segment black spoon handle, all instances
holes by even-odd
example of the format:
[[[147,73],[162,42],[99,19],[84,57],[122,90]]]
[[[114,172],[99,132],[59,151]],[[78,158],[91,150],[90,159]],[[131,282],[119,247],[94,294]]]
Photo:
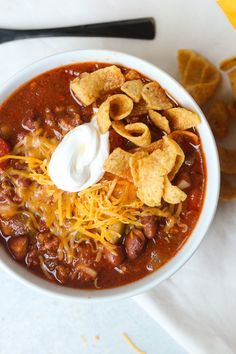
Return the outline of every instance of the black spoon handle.
[[[55,28],[43,29],[25,30],[9,29],[0,29],[0,43],[11,41],[16,39],[20,39],[36,37],[63,36],[80,36],[103,37],[135,38],[138,39],[153,39],[155,36],[155,23],[153,18],[149,17],[150,18],[143,18],[126,20],[102,23],[91,24],[68,27]]]

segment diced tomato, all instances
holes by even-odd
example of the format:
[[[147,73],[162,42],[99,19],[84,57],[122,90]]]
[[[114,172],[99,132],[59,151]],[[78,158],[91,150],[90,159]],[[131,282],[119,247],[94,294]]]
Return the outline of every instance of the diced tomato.
[[[9,145],[8,144],[5,140],[0,137],[0,157],[1,157],[9,153],[10,149]],[[6,167],[7,162],[6,161],[2,161],[1,163],[0,161],[0,168],[2,168],[2,169]]]
[[[120,135],[113,129],[112,128],[109,132],[110,151],[111,153],[116,147],[124,148],[126,143],[126,139],[124,138]]]
[[[191,178],[188,172],[186,171],[182,171],[184,172],[180,172],[177,177],[174,184],[178,186],[179,188],[183,190],[189,188],[192,184]]]

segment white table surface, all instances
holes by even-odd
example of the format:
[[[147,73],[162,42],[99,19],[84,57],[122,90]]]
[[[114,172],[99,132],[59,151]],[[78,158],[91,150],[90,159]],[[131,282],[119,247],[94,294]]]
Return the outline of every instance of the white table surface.
[[[134,341],[137,345],[149,354],[184,354],[185,352],[131,299],[102,304],[82,304],[72,301],[58,300],[36,292],[16,282],[0,271],[0,282],[1,286],[0,297],[0,354],[7,354],[122,354],[136,354],[123,339],[122,333],[126,332]],[[97,342],[94,336],[101,336]]]
[[[71,25],[138,17],[147,16],[155,16],[157,23],[157,38],[153,41],[126,40],[122,39],[80,38],[52,38],[10,42],[0,46],[0,84],[17,71],[36,60],[48,55],[67,50],[93,48],[110,49],[122,51],[139,56],[152,62],[176,77],[177,71],[175,57],[177,49],[181,47],[194,48],[201,52],[204,48],[202,34],[189,32],[186,36],[186,28],[191,27],[191,22],[198,22],[202,24],[199,28],[207,41],[212,43],[212,57],[221,56],[217,51],[217,44],[223,40],[227,41],[227,37],[222,33],[221,38],[214,38],[211,31],[207,31],[207,17],[219,12],[214,0],[88,0],[84,1],[80,0],[0,0],[0,27],[35,28],[39,27]],[[121,336],[122,332],[127,332],[134,341],[149,354],[183,354],[184,350],[177,345],[153,320],[130,299],[111,303],[95,305],[89,305],[55,299],[45,296],[23,286],[4,273],[0,270],[0,354],[72,354],[76,353],[109,354],[133,353],[132,349],[125,343]],[[232,53],[229,45],[229,50],[224,53],[224,58]],[[92,338],[97,335],[101,336],[98,342]],[[87,345],[80,337],[86,337]],[[222,13],[222,21],[226,21]]]

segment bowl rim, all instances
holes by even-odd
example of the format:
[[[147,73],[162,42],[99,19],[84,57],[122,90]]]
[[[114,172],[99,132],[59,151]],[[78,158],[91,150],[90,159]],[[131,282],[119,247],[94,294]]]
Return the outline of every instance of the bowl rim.
[[[217,208],[220,186],[220,170],[218,154],[216,144],[212,133],[208,123],[202,111],[194,100],[181,84],[164,71],[157,66],[135,56],[121,52],[108,50],[92,49],[84,50],[67,51],[51,55],[37,61],[17,72],[0,87],[0,104],[6,100],[10,95],[23,84],[35,77],[54,68],[79,62],[106,62],[125,66],[134,69],[155,80],[159,81],[161,86],[167,89],[171,95],[186,108],[185,101],[189,107],[200,115],[202,121],[199,127],[198,131],[200,135],[206,162],[206,183],[204,203],[198,220],[191,235],[175,256],[160,268],[141,279],[125,285],[109,289],[95,290],[84,290],[71,288],[51,283],[35,275],[13,260],[1,246],[0,252],[0,267],[17,280],[30,287],[51,296],[76,300],[82,302],[94,302],[107,300],[116,300],[134,296],[147,291],[170,277],[186,263],[196,251],[203,239],[214,217]],[[176,90],[174,94],[170,90],[169,86]],[[181,95],[182,100],[176,98]],[[21,83],[16,84],[17,81]]]

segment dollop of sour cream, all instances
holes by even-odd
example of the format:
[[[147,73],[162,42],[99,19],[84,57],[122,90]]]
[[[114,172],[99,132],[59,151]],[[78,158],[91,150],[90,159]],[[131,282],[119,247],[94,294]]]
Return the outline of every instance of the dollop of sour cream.
[[[69,192],[78,192],[83,190],[98,182],[102,177],[104,173],[103,165],[109,154],[109,133],[101,134],[97,125],[96,117],[91,122],[83,124],[75,128],[66,134],[55,150],[51,157],[48,168],[50,178],[59,189]]]

